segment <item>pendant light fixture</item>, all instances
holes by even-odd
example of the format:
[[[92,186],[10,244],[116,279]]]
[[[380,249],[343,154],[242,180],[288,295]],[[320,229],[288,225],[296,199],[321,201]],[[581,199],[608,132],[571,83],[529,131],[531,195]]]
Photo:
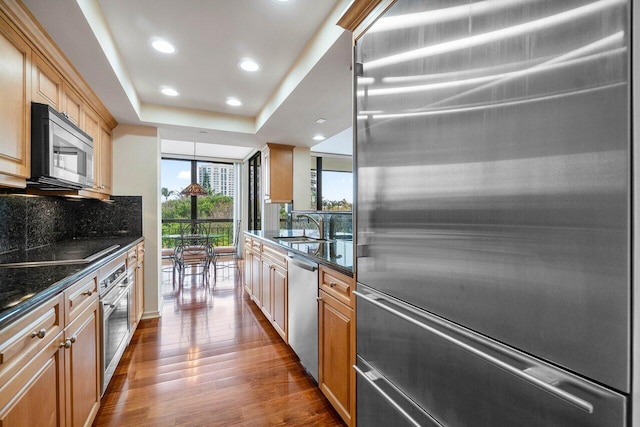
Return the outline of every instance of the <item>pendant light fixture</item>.
[[[180,192],[182,195],[191,196],[204,196],[208,195],[207,191],[199,184],[197,182],[193,182]],[[194,141],[193,145],[194,157],[194,163],[196,160],[196,144]],[[195,169],[193,166],[191,170]],[[192,174],[193,176],[193,171]]]

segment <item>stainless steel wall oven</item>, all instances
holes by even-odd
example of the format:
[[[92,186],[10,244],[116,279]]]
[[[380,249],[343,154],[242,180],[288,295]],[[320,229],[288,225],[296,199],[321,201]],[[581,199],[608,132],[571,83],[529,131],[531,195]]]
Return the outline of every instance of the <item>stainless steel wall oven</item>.
[[[102,393],[104,393],[127,345],[130,334],[130,324],[129,319],[132,308],[131,295],[133,281],[127,271],[124,259],[116,261],[105,268],[105,274],[101,275],[99,284],[100,296],[100,308],[102,329],[101,334],[102,362]]]

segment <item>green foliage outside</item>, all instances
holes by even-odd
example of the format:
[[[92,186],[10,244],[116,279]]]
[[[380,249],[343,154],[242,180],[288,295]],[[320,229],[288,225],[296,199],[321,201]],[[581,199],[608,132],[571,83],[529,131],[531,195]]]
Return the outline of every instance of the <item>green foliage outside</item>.
[[[228,245],[233,243],[233,198],[220,194],[213,194],[215,195],[199,196],[197,200],[198,212],[197,219],[210,219],[229,220],[212,223],[212,233],[224,235],[216,241],[216,245]],[[180,224],[176,222],[171,222],[170,220],[187,220],[191,218],[191,198],[170,192],[166,188],[162,188],[162,194],[165,199],[162,203],[161,207],[163,220],[169,220],[162,224],[162,236],[180,234]],[[174,245],[170,239],[163,239],[163,247],[173,247]],[[180,196],[176,199],[171,199],[172,196]]]
[[[352,203],[346,201],[346,199],[341,199],[343,200],[337,201],[323,200],[322,205],[322,211],[352,211]]]

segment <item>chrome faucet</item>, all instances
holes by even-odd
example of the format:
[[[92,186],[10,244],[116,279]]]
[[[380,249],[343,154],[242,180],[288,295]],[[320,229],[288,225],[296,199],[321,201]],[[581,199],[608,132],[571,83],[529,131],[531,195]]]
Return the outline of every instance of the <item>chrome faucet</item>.
[[[311,216],[307,214],[298,214],[297,216],[298,218],[305,217],[309,219],[311,221],[317,226],[320,239],[324,239],[324,220],[322,216],[323,215],[319,215],[317,220]],[[303,237],[305,234],[305,229],[303,229]]]

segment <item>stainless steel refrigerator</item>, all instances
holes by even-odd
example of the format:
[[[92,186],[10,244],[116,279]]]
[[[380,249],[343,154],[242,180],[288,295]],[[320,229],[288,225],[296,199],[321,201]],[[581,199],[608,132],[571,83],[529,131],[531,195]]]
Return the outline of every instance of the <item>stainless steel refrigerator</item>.
[[[630,4],[624,0],[398,0],[356,41],[357,293],[357,417],[359,426],[441,425],[452,426],[631,426],[632,361],[631,247]]]

